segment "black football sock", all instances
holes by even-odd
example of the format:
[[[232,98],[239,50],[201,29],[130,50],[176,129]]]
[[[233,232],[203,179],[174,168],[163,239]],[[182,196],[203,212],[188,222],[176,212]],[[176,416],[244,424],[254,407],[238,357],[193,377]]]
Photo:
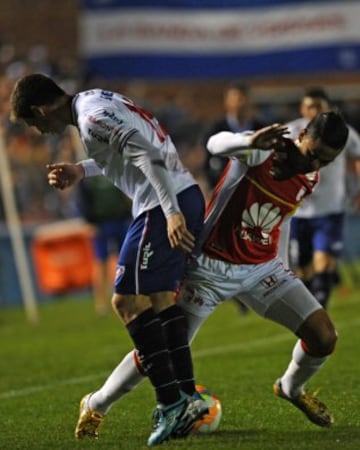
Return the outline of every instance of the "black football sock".
[[[319,303],[325,308],[326,308],[329,300],[333,284],[332,275],[330,272],[320,272],[315,274],[312,280],[311,287],[311,291]]]
[[[189,395],[193,394],[195,390],[195,385],[192,360],[188,339],[187,321],[180,307],[176,305],[174,305],[164,310],[158,315],[161,321],[162,325],[167,341],[167,345],[174,370],[175,375],[180,385],[180,388]]]
[[[138,351],[141,362],[145,372],[155,389],[158,402],[165,405],[173,403],[180,399],[179,385],[175,377],[166,341],[161,323],[154,311],[150,308],[142,313],[127,325],[128,330]]]

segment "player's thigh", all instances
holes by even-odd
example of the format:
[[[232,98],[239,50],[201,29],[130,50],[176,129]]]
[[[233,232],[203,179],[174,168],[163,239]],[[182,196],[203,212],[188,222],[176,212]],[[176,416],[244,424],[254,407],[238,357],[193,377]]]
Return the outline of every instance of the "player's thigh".
[[[140,294],[149,295],[160,292],[175,292],[178,288],[184,276],[188,255],[181,251],[171,248],[168,240],[166,220],[160,206],[143,214],[134,220],[128,231],[120,252],[115,279],[115,292],[119,294]]]
[[[322,308],[316,299],[299,279],[297,284],[293,284],[292,288],[281,294],[279,296],[269,308],[264,316],[288,328],[296,333],[306,320],[314,313]]]
[[[190,343],[193,341],[202,325],[208,316],[204,317],[200,317],[191,313],[191,312],[184,310],[183,311],[183,312],[187,322],[187,332],[188,340]]]
[[[177,302],[184,310],[196,316],[205,318],[213,312],[218,305],[227,299],[231,298],[238,294],[241,281],[240,276],[233,275],[233,271],[237,267],[219,260],[209,258],[202,254],[198,259],[196,265],[188,273],[184,281],[178,297]]]
[[[275,260],[264,267],[268,267],[267,273],[263,273],[249,289],[245,294],[243,293],[237,297],[249,307],[262,316],[280,324],[295,332],[313,312],[321,308],[320,304],[316,300],[299,279],[290,271],[285,269],[280,262]]]
[[[119,253],[125,238],[128,230],[131,223],[131,220],[126,217],[124,218],[118,218],[108,222],[107,224],[107,228],[109,236],[109,253]]]

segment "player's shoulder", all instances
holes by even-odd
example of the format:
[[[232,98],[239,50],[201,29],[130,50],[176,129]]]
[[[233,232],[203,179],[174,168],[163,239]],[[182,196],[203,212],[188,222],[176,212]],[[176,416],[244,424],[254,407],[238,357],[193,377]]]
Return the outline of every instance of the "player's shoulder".
[[[286,125],[293,126],[300,125],[302,126],[307,124],[308,120],[302,117],[299,117],[295,119],[287,122]]]
[[[305,128],[307,124],[307,120],[301,117],[294,120],[290,121],[285,124],[288,129],[289,133],[287,136],[292,139],[296,139],[298,136],[301,130]]]
[[[100,89],[93,89],[79,93],[75,99],[75,108],[77,113],[78,123],[81,128],[85,126],[91,128],[96,127],[111,131],[112,127],[121,125],[123,122],[123,117],[121,96],[111,91],[107,91]]]
[[[97,109],[100,107],[104,107],[109,106],[114,103],[116,98],[119,95],[113,92],[100,89],[92,89],[90,90],[83,91],[77,94],[75,98],[75,102],[77,109],[86,111],[93,109]]]
[[[360,157],[360,136],[357,130],[349,124],[347,122],[347,125],[349,132],[348,138],[346,142],[344,150],[351,157],[356,157],[356,158]]]

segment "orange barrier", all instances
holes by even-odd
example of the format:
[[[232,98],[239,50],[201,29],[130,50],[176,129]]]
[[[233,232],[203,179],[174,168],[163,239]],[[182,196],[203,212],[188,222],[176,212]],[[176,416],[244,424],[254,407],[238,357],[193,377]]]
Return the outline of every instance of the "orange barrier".
[[[82,222],[73,220],[39,227],[34,237],[31,248],[39,288],[42,292],[50,294],[56,294],[63,293],[76,289],[90,287],[92,283],[92,274],[94,257],[91,239],[92,233],[90,228]]]

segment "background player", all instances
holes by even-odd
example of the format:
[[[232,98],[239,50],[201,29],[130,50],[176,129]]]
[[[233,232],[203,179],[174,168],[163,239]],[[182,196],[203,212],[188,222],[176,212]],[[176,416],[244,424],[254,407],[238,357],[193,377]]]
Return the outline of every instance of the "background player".
[[[348,125],[349,135],[342,153],[335,160],[320,171],[320,180],[314,194],[303,201],[291,222],[291,243],[290,248],[291,264],[297,273],[320,303],[325,307],[327,306],[335,280],[337,261],[343,249],[346,197],[347,160],[360,160],[360,138],[355,129]],[[301,118],[287,124],[289,131],[289,136],[294,139],[298,136],[300,130],[304,128],[318,113],[330,111],[331,107],[330,101],[325,91],[321,88],[313,88],[306,91],[301,101],[300,108]],[[354,200],[354,205],[360,206],[360,193]],[[359,169],[357,175],[360,181],[360,166],[353,165]]]
[[[127,197],[106,178],[102,176],[85,178],[79,185],[79,199],[81,214],[94,229],[94,234],[92,240],[94,252],[94,256],[92,286],[95,299],[95,310],[98,315],[102,316],[107,314],[110,308],[110,304],[109,300],[112,287],[113,275],[116,268],[116,260],[124,240],[131,221],[131,202]]]

